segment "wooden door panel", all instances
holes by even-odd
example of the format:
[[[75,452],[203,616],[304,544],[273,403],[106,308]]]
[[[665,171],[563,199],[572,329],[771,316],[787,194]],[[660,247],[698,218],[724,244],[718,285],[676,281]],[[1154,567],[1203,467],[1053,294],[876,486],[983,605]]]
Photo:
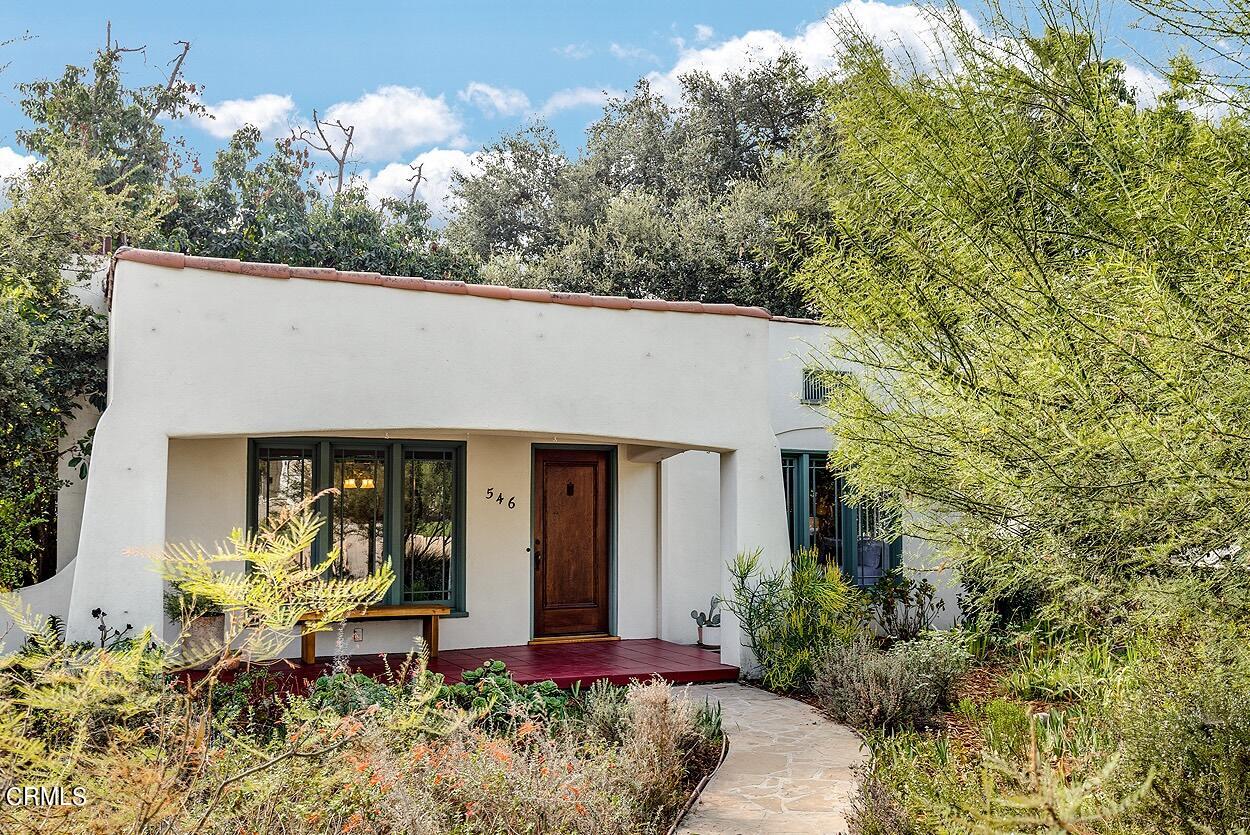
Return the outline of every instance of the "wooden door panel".
[[[607,632],[608,624],[609,521],[608,462],[607,452],[595,450],[537,450],[535,454],[535,637]]]

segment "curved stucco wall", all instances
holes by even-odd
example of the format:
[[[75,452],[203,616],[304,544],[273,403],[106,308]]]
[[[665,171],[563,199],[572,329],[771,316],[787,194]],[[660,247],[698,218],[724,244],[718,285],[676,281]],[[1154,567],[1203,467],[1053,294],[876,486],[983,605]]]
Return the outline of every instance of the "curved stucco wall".
[[[63,620],[67,618],[75,573],[76,562],[71,562],[47,580],[10,593],[14,607],[36,618],[55,616]],[[5,609],[0,609],[0,653],[13,651],[24,642],[26,636]]]
[[[90,626],[71,614],[106,598],[133,623],[159,623],[161,582],[151,571],[138,572],[127,550],[158,551],[167,539],[167,485],[177,452],[170,439],[377,432],[407,437],[440,431],[524,436],[529,442],[603,441],[723,451],[719,495],[732,506],[720,521],[720,553],[750,545],[783,560],[787,549],[776,441],[768,408],[769,320],[747,316],[611,309],[503,300],[305,279],[275,279],[120,261],[116,267],[111,325],[109,405],[98,424],[69,625],[75,637]],[[636,583],[635,598],[651,597],[636,624],[618,613],[619,632],[656,634],[656,578],[631,571],[620,588]],[[655,468],[648,465],[625,500],[657,507]],[[659,537],[642,520],[637,527],[654,544]],[[522,604],[499,617],[530,617]],[[521,594],[506,571],[492,576]]]

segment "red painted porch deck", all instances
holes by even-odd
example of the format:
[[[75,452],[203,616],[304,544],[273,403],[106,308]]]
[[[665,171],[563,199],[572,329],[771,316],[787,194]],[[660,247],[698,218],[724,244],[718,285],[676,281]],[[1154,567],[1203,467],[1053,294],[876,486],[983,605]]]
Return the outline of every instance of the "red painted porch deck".
[[[579,681],[584,687],[603,678],[617,684],[626,684],[632,679],[649,679],[655,674],[675,684],[732,681],[738,678],[738,668],[720,663],[717,651],[652,639],[613,641],[492,647],[442,651],[429,668],[443,674],[449,683],[459,681],[462,671],[474,669],[493,659],[504,661],[518,683],[529,683],[551,679],[564,689]],[[382,655],[351,656],[349,663],[351,670],[381,676],[385,669]],[[327,657],[312,665],[293,662],[291,671],[297,678],[312,680],[322,674],[333,661]],[[393,655],[386,658],[393,669],[402,664],[403,656]]]

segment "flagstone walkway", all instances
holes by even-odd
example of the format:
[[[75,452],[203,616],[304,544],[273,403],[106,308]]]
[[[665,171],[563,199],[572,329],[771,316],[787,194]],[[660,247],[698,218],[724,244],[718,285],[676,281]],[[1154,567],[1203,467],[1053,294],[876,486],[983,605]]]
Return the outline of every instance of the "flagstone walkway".
[[[860,738],[851,729],[828,721],[809,705],[742,684],[730,683],[689,687],[691,699],[720,701],[723,709],[723,727],[729,738],[729,754],[677,831],[683,835],[814,835],[847,833],[846,815],[857,783],[853,768],[868,759]]]

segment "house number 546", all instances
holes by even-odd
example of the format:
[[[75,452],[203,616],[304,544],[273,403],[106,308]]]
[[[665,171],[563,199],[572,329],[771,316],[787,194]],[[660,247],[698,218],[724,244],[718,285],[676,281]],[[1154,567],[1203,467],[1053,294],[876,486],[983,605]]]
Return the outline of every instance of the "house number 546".
[[[485,497],[489,500],[493,500],[500,505],[505,504],[505,495],[501,492],[497,493],[493,487],[487,489]],[[516,509],[515,496],[506,498],[506,504],[509,509]]]

